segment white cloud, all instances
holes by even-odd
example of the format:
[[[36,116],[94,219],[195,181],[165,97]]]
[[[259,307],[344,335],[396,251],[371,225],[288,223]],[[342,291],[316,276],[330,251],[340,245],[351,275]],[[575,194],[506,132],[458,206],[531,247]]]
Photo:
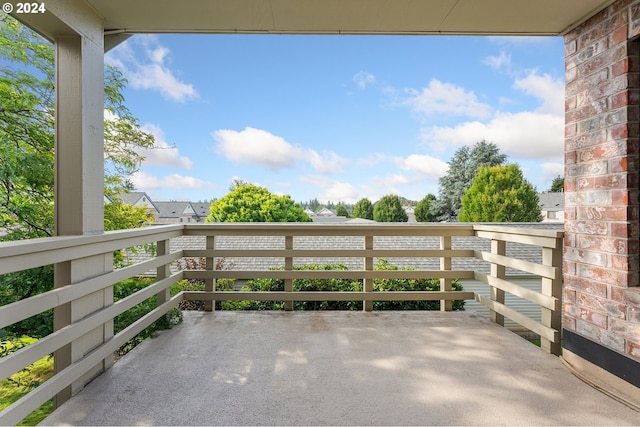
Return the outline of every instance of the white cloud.
[[[198,179],[194,177],[177,174],[173,174],[160,178],[147,173],[146,172],[138,171],[132,175],[131,180],[135,187],[143,189],[146,191],[169,188],[174,189],[192,189],[211,188],[216,187],[214,183]]]
[[[264,166],[274,171],[293,167],[297,160],[303,157],[303,150],[287,142],[284,138],[274,135],[267,131],[250,127],[246,127],[243,131],[225,130],[218,130],[213,133],[213,137],[217,142],[216,149],[227,158],[238,163],[256,164]]]
[[[564,103],[565,99],[564,82],[560,79],[555,79],[548,74],[538,75],[535,70],[525,77],[518,79],[514,82],[514,87],[520,89],[525,93],[529,95],[534,96],[542,100],[542,104],[537,110],[537,112],[564,116]]]
[[[193,163],[188,157],[180,156],[178,148],[167,143],[165,137],[163,130],[158,126],[151,124],[145,124],[140,128],[145,132],[150,133],[154,136],[155,142],[153,147],[149,149],[139,149],[138,153],[145,157],[144,165],[170,166],[184,169],[192,169]]]
[[[534,111],[527,111],[515,113],[496,112],[489,121],[472,121],[464,122],[452,127],[435,126],[421,130],[422,138],[430,149],[441,152],[448,148],[455,148],[464,145],[472,145],[483,139],[498,145],[505,154],[517,157],[558,160],[563,158],[564,136],[564,83],[559,79],[555,79],[547,74],[539,75],[534,71],[525,77],[514,80],[514,87],[521,90],[528,95],[538,98],[542,101],[540,107]]]
[[[505,51],[501,51],[499,56],[488,56],[483,59],[482,63],[496,70],[503,69],[510,70],[511,66],[511,55],[506,53]]]
[[[449,83],[444,83],[436,79],[432,79],[427,87],[420,90],[412,89],[406,91],[411,95],[404,103],[413,107],[415,111],[427,115],[442,114],[446,115],[463,116],[482,119],[490,116],[492,109],[490,105],[480,102],[473,91],[467,91],[463,88]]]
[[[375,83],[376,79],[374,75],[370,73],[363,71],[359,72],[353,76],[353,80],[360,89],[365,89],[366,87]]]
[[[355,203],[360,198],[359,193],[353,184],[329,178],[325,176],[317,175],[307,175],[300,178],[300,182],[319,188],[317,199],[325,204],[327,201],[351,203]]]
[[[396,165],[404,170],[412,171],[424,175],[436,178],[438,178],[446,174],[448,167],[447,163],[437,158],[428,155],[412,154],[405,158],[395,158],[394,162]]]
[[[553,180],[555,178],[559,175],[564,176],[564,163],[545,162],[540,165],[541,179],[547,181]]]
[[[466,122],[454,127],[434,127],[422,130],[422,137],[429,147],[436,151],[443,151],[447,148],[465,145],[472,145],[483,139],[498,145],[502,151],[509,155],[518,157],[559,159],[563,157],[564,147],[563,131],[564,127],[564,117],[560,116],[533,112],[522,112],[520,113],[497,113],[489,123],[483,123],[478,121]]]
[[[216,149],[228,159],[240,163],[261,165],[273,171],[294,167],[298,161],[306,161],[317,171],[324,174],[337,173],[343,172],[343,167],[348,161],[330,150],[319,153],[314,150],[295,146],[284,139],[267,131],[250,127],[246,127],[243,131],[225,130],[218,130],[213,133],[213,138],[217,141]]]
[[[159,44],[157,37],[150,35],[139,35],[123,43],[105,55],[106,62],[120,69],[133,89],[149,89],[159,91],[165,98],[182,103],[188,100],[197,98],[198,94],[193,85],[184,82],[177,78],[167,64],[170,58],[171,50]],[[136,49],[142,49],[148,61],[143,61],[140,55],[136,54]]]
[[[354,162],[356,167],[371,167],[386,161],[388,157],[380,153],[369,153],[367,157],[358,159]]]
[[[316,171],[326,174],[339,173],[343,173],[343,166],[347,164],[347,160],[330,151],[323,151],[322,155],[313,150],[307,149],[305,156],[306,160],[313,166]]]

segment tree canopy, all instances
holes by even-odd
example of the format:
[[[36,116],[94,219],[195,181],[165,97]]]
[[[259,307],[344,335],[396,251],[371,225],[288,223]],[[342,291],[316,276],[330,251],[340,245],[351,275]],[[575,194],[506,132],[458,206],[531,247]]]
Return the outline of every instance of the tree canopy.
[[[415,217],[417,222],[433,222],[437,220],[436,216],[432,214],[431,209],[432,204],[436,200],[436,196],[432,194],[427,194],[424,198],[419,201],[415,207],[414,210]]]
[[[564,190],[564,177],[563,177],[559,175],[557,177],[553,179],[549,192],[563,192]]]
[[[1,240],[14,240],[50,236],[54,234],[54,119],[55,103],[54,46],[8,15],[0,13],[0,124],[0,227],[4,232]],[[118,69],[107,66],[105,70],[105,139],[105,193],[114,201],[105,206],[105,230],[138,227],[148,218],[146,209],[124,204],[116,195],[130,187],[129,176],[136,171],[143,159],[138,150],[142,147],[152,147],[154,138],[140,129],[137,120],[125,106],[123,92],[127,82]],[[0,306],[50,290],[53,285],[53,269],[51,265],[0,276]],[[18,335],[25,333],[37,337],[50,332],[52,328],[51,312],[45,312],[10,327],[6,330]]]
[[[364,219],[373,220],[373,205],[370,200],[366,198],[361,198],[363,199],[358,200],[354,206],[352,213],[352,218],[360,218]]]
[[[287,195],[280,196],[272,194],[265,188],[251,184],[247,184],[235,188],[225,196],[213,202],[210,208],[210,214],[207,218],[206,222],[312,222],[311,218],[306,214],[302,208]]]
[[[54,117],[55,101],[54,46],[8,15],[0,13],[0,58],[3,62],[0,73],[0,228],[8,231],[3,240],[11,240],[49,236],[53,235],[54,211]],[[142,131],[137,120],[125,106],[123,92],[127,83],[120,71],[107,65],[105,71],[105,130],[105,195],[114,196],[126,190],[128,183],[127,178],[136,171],[143,159],[138,150],[142,147],[151,147],[154,143],[153,136]],[[107,228],[120,220],[115,219],[106,224]],[[107,215],[118,210],[107,209]]]
[[[447,173],[439,179],[439,198],[432,204],[431,212],[435,220],[447,221],[456,219],[462,207],[461,201],[465,191],[470,187],[480,167],[502,165],[508,160],[506,154],[501,154],[498,145],[482,140],[472,147],[464,146],[456,151],[452,159],[448,162],[449,166]]]
[[[338,216],[349,217],[349,214],[345,205],[343,204],[339,204],[336,209],[336,215]]]
[[[470,188],[466,191],[462,200],[462,209],[459,215],[459,220],[465,222],[537,222],[542,220],[539,198],[534,188],[524,177],[520,168],[515,164],[510,164],[505,166],[481,167]]]
[[[400,198],[396,195],[386,195],[377,202],[375,203],[373,211],[373,219],[377,222],[408,222],[408,217],[400,202]]]

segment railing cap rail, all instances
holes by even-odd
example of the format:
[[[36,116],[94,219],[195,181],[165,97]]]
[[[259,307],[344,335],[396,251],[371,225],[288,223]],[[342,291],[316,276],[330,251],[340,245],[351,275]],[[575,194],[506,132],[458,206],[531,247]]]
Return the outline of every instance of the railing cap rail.
[[[539,223],[521,223],[521,225],[512,225],[515,223],[505,223],[504,225],[492,224],[472,224],[474,231],[479,231],[496,232],[508,234],[525,234],[530,236],[555,238],[560,239],[564,237],[564,231],[550,228],[548,229],[535,227],[535,224],[541,224]]]
[[[101,233],[76,236],[61,236],[47,237],[14,241],[0,242],[0,258],[10,256],[14,256],[61,249],[96,243],[102,243],[121,240],[125,238],[129,238],[142,237],[167,232],[182,230],[185,226],[179,225],[166,225],[152,226],[135,229],[120,230]]]

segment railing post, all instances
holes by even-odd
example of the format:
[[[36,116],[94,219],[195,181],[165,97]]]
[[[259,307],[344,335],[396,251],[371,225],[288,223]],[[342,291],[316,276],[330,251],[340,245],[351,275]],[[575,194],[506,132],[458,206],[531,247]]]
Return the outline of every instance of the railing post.
[[[113,253],[106,253],[56,264],[54,272],[54,287],[58,288],[73,284],[85,279],[98,276],[113,270]],[[54,308],[54,331],[59,330],[81,319],[91,313],[113,304],[113,285],[91,294]],[[113,337],[113,318],[69,344],[65,345],[54,352],[54,369],[57,374],[74,362],[82,358],[93,349]],[[83,388],[86,383],[113,364],[113,358],[110,357],[88,370],[83,377],[64,389],[56,395],[55,400],[56,407],[60,405]]]
[[[163,240],[156,243],[156,255],[159,256],[165,255],[170,253],[170,240]],[[158,281],[165,279],[171,275],[170,268],[170,264],[166,264],[159,266],[156,270],[156,277]],[[157,303],[158,307],[170,299],[170,289],[168,288],[161,292],[156,295]]]
[[[284,267],[285,271],[293,271],[293,256],[285,256],[285,263]],[[293,251],[293,236],[288,234],[285,238],[285,250],[289,251]],[[285,279],[285,292],[293,292],[293,279]],[[286,311],[293,311],[293,301],[285,301],[284,307]]]
[[[206,278],[204,282],[205,282],[205,292],[214,292],[216,289],[216,280],[213,278]],[[215,256],[207,256],[205,259],[205,268],[207,271],[211,271],[215,270]],[[211,251],[215,249],[215,236],[206,236],[206,250]],[[204,308],[205,312],[210,312],[215,310],[215,306],[216,302],[212,300],[204,301]]]
[[[363,278],[363,292],[373,292],[373,278]],[[364,249],[367,251],[373,250],[373,242],[374,240],[373,235],[366,235],[364,241]],[[366,256],[364,259],[364,271],[373,271],[373,256]],[[373,301],[369,300],[363,300],[363,311],[369,312],[373,310]]]
[[[562,295],[562,273],[561,269],[562,263],[562,239],[556,239],[556,248],[542,247],[542,259],[543,265],[551,266],[556,268],[556,274],[553,279],[544,277],[542,279],[542,294],[557,298],[559,302],[556,306],[555,311],[541,306],[541,320],[542,324],[557,331],[561,331]],[[545,338],[541,337],[541,348],[546,351],[557,356],[561,354],[561,341],[553,342]]]
[[[506,253],[506,242],[501,240],[491,240],[491,253],[504,256]],[[490,288],[490,299],[504,305],[505,301],[505,291],[492,286]],[[505,279],[505,266],[500,264],[491,263],[491,276],[500,279]],[[490,309],[490,320],[504,327],[504,316]]]
[[[452,236],[440,236],[440,249],[445,250],[452,250]],[[448,278],[440,278],[440,291],[452,291],[452,279]],[[451,270],[452,266],[452,262],[451,257],[440,257],[440,270]],[[451,300],[440,300],[440,311],[452,311],[453,304]]]

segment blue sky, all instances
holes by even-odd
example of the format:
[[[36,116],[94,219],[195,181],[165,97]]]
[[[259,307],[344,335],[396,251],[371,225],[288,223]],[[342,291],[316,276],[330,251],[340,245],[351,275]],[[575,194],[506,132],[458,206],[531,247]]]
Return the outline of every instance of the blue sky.
[[[143,153],[147,159],[132,180],[139,191],[145,191],[155,200],[206,200],[225,196],[234,177],[264,186],[274,193],[291,195],[296,202],[309,200],[354,202],[365,196],[374,202],[387,193],[418,200],[428,193],[438,194],[438,178],[447,172],[447,163],[457,149],[483,139],[496,143],[512,162],[518,163],[539,191],[548,189],[552,179],[563,171],[564,85],[563,38],[388,36],[198,35],[136,35],[106,54],[106,62],[119,67],[130,82],[125,94],[127,105],[144,129],[156,135],[156,149]]]

